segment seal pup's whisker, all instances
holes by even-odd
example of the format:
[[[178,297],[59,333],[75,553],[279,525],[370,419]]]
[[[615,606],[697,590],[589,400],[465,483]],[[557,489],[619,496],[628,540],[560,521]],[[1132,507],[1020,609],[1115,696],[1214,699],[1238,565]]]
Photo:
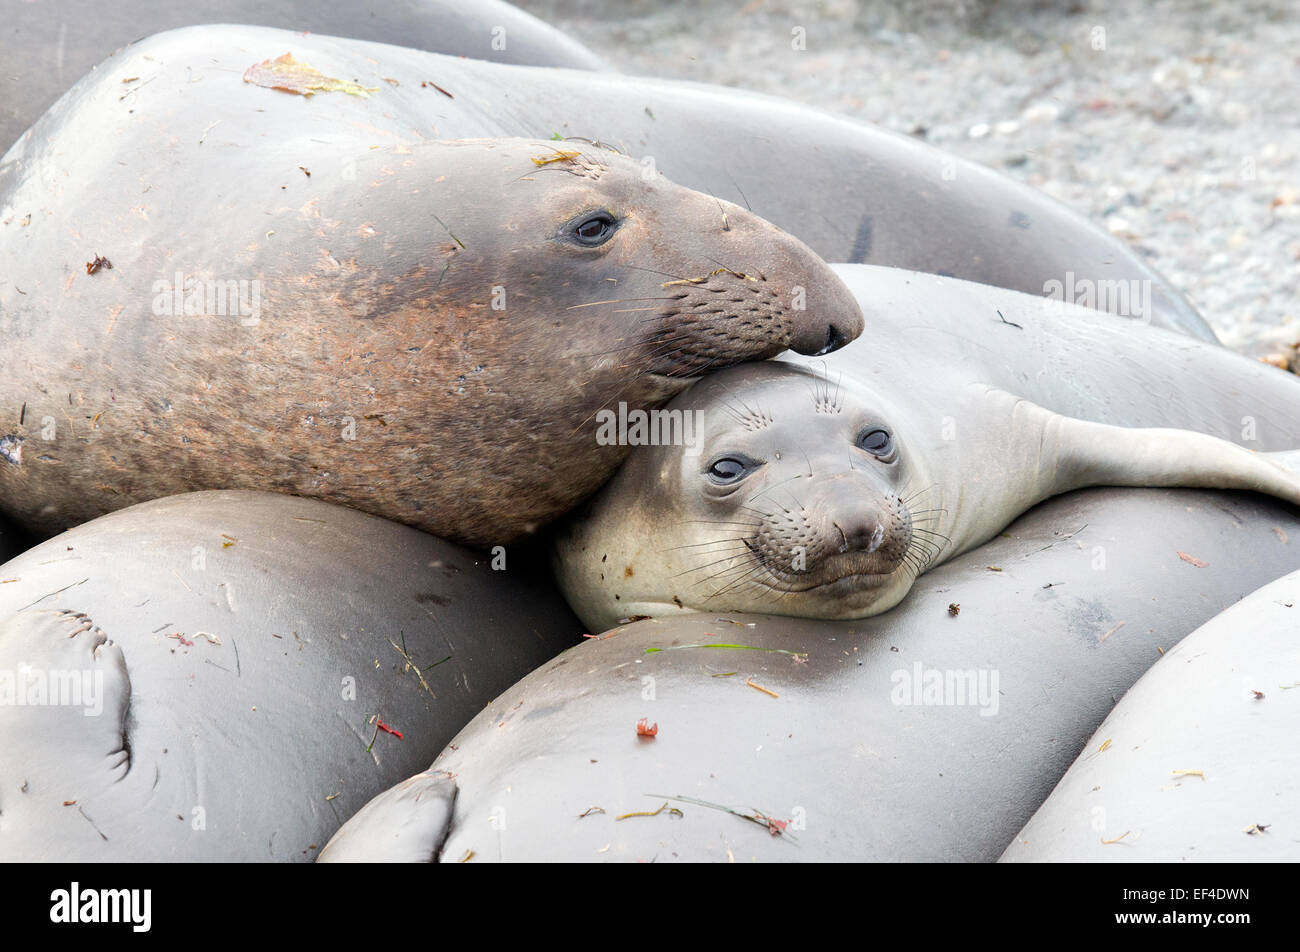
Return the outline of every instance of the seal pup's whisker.
[[[797,479],[805,478],[803,473],[797,473],[782,481],[767,487],[755,493],[746,499],[746,504],[750,503],[769,492],[785,485],[785,484]],[[784,512],[789,513],[789,511],[781,507]],[[781,505],[773,500],[774,505]]]
[[[744,584],[760,572],[762,568],[756,568],[752,560],[745,560],[731,567],[721,570],[690,584],[690,591],[694,592],[703,590],[712,591],[708,598],[715,598],[731,590]],[[713,588],[706,588],[711,583],[715,584]]]
[[[736,579],[729,582],[706,597],[706,601],[721,597],[731,592],[759,576],[763,570],[765,566],[759,565],[753,568],[750,572],[743,575]]]
[[[743,537],[736,537],[734,538],[726,538],[697,543],[683,544],[685,545],[668,547],[661,551],[677,551],[708,546],[714,546],[729,545],[734,547],[744,545],[747,540]],[[717,552],[707,552],[703,555],[708,555],[717,554]],[[720,549],[718,552],[725,551]]]
[[[749,547],[743,543],[735,555],[731,555],[701,564],[691,569],[685,570],[673,576],[675,578],[695,573],[719,564],[732,561],[743,556],[743,550]],[[702,581],[706,581],[714,576],[709,576]]]

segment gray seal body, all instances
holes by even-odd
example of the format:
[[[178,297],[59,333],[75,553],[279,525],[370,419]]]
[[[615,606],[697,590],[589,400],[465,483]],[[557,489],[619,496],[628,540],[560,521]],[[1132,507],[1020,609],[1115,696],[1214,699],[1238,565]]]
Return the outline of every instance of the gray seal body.
[[[1296,768],[1294,737],[1300,713],[1300,573],[1292,573],[1257,590],[1204,624],[1167,653],[1134,685],[1100,726],[1055,789],[1001,856],[1003,862],[1247,862],[1300,860],[1300,775]]]
[[[331,858],[373,857],[378,843],[395,859],[412,859],[414,843],[445,861],[546,860],[993,861],[1035,810],[1118,699],[1168,647],[1261,584],[1300,565],[1300,517],[1263,496],[1199,491],[1105,489],[1072,493],[1040,505],[993,541],[922,576],[910,598],[889,613],[857,621],[705,614],[641,621],[585,643],[542,666],[489,705],[409,788],[384,795],[364,817],[343,827],[330,846]],[[449,825],[393,837],[408,824],[437,824],[450,812]],[[444,783],[449,771],[459,790],[450,809]],[[637,736],[642,718],[659,729],[654,739]],[[787,824],[777,837],[756,813]],[[412,788],[443,798],[412,804]],[[1202,568],[1180,558],[1179,551],[1200,557]]]
[[[2,566],[0,591],[0,843],[0,856],[9,861],[311,861],[337,827],[372,797],[425,765],[490,698],[579,638],[580,627],[547,582],[528,572],[522,554],[511,550],[505,571],[494,571],[484,557],[406,527],[313,500],[253,492],[204,492],[159,500],[111,514],[49,540]]]
[[[9,3],[0,36],[0,152],[6,150],[72,84],[119,48],[156,32],[205,23],[242,23],[387,43],[456,56],[465,56],[503,63],[579,69],[603,69],[600,57],[562,33],[502,0],[385,0],[378,2],[324,4],[293,0],[194,0],[182,4],[163,0],[118,0],[109,4],[89,0],[46,0],[40,3]]]

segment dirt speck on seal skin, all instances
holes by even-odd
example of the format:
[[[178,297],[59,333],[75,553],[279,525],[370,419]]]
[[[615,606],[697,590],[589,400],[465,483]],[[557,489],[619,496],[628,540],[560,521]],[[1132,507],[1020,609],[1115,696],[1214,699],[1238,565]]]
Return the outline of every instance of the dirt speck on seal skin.
[[[22,465],[22,450],[23,438],[11,434],[0,438],[0,458],[13,465]]]

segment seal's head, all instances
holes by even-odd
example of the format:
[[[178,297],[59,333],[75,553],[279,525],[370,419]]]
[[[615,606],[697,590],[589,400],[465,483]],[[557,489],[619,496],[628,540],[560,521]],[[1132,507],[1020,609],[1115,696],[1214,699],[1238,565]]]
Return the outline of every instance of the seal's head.
[[[596,632],[637,617],[670,615],[684,611],[765,613],[827,619],[860,618],[886,611],[904,598],[918,575],[940,562],[987,542],[1042,499],[1087,486],[1177,486],[1255,490],[1300,504],[1300,453],[1257,453],[1207,434],[1177,429],[1124,427],[1067,417],[938,364],[929,376],[893,382],[860,353],[869,345],[860,343],[825,361],[780,361],[738,366],[705,379],[663,409],[636,433],[642,444],[603,491],[564,525],[555,540],[556,575],[575,613]]]
[[[95,441],[59,443],[59,479],[39,461],[0,461],[0,485],[24,500],[23,521],[42,532],[55,531],[128,503],[198,488],[268,488],[330,500],[419,527],[443,538],[486,547],[512,543],[570,510],[610,477],[631,445],[603,437],[601,411],[653,410],[708,372],[793,349],[814,355],[843,345],[863,329],[860,308],[837,273],[798,240],[742,209],[667,181],[651,165],[591,144],[515,139],[427,141],[341,154],[337,143],[294,138],[285,148],[306,173],[292,190],[266,176],[282,157],[247,149],[224,160],[221,181],[248,181],[250,187],[204,193],[184,215],[171,208],[123,233],[109,279],[58,284],[36,267],[25,274],[51,294],[21,294],[21,350],[5,353],[15,364],[43,368],[29,380],[0,378],[0,405],[22,407],[35,379],[52,379],[84,364],[83,342],[70,330],[82,314],[108,312],[125,299],[152,303],[112,321],[124,351],[97,353],[99,371],[83,384],[86,404],[119,401]],[[33,403],[19,428],[0,431],[0,450],[36,438],[30,428],[48,415]],[[169,459],[158,446],[185,446],[183,465]],[[219,275],[250,275],[246,310],[242,282],[216,280]],[[211,399],[235,400],[239,412],[212,409]],[[166,340],[167,352],[140,350],[146,340]],[[205,375],[221,369],[220,399]],[[106,466],[131,479],[101,480]],[[196,230],[191,220],[221,222]]]
[[[459,541],[486,546],[507,542],[567,511],[603,484],[631,447],[600,434],[600,413],[654,409],[700,376],[738,363],[767,359],[789,348],[808,354],[830,352],[856,337],[864,326],[860,307],[836,273],[800,241],[747,211],[665,180],[651,165],[590,144],[503,139],[430,143],[413,148],[412,163],[434,152],[426,178],[390,175],[395,156],[375,160],[364,168],[367,215],[391,214],[425,226],[372,251],[378,256],[329,286],[332,299],[340,296],[407,326],[399,336],[416,344],[418,355],[403,354],[399,372],[420,371],[423,384],[467,410],[434,419],[413,442],[428,444],[432,467],[409,487],[414,498],[435,481],[459,504],[454,525],[431,527]],[[390,428],[380,436],[403,440],[405,453],[413,439]]]
[[[602,630],[629,618],[687,610],[760,612],[824,618],[860,617],[881,612],[897,603],[946,544],[935,528],[940,510],[932,505],[930,473],[895,425],[900,416],[888,403],[857,388],[848,391],[807,368],[779,363],[741,366],[709,378],[660,412],[692,413],[696,444],[646,447],[634,454],[602,493],[564,526],[557,538],[557,572],[570,602],[592,630]]]
[[[673,378],[676,393],[693,377],[743,361],[768,358],[786,349],[816,355],[837,349],[862,332],[860,307],[841,280],[802,242],[742,208],[670,182],[648,163],[590,144],[505,139],[454,142],[442,162],[450,171],[429,190],[455,192],[455,211],[431,223],[437,256],[447,269],[438,297],[445,299],[477,294],[494,314],[542,325],[539,341],[550,358],[570,366],[548,368],[551,375],[570,370],[588,377],[595,371]]]

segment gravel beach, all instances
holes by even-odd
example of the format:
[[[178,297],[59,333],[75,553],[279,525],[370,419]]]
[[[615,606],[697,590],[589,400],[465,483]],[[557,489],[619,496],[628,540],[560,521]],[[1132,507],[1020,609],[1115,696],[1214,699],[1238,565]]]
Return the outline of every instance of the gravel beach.
[[[1300,329],[1300,9],[1286,0],[1232,3],[1121,0],[1113,3],[952,0],[791,3],[774,0],[678,4],[640,0],[516,0],[518,5],[584,42],[623,72],[735,86],[784,97],[915,137],[1040,189],[1127,242],[1190,297],[1227,345],[1254,355],[1294,355]]]

